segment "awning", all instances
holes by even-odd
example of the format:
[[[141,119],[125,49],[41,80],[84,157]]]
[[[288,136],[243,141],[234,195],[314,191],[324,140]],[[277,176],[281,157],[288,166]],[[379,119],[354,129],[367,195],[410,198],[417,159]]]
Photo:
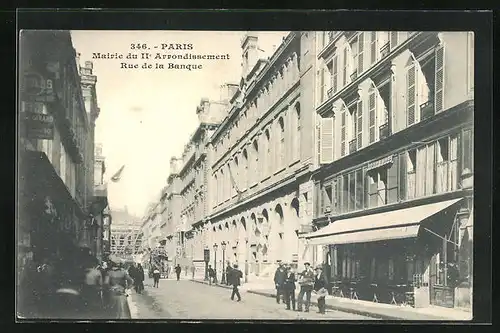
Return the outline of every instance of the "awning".
[[[332,222],[327,226],[315,232],[304,235],[309,245],[346,244],[370,242],[385,240],[417,237],[421,223],[458,202],[462,198],[435,203],[387,212],[356,217]]]

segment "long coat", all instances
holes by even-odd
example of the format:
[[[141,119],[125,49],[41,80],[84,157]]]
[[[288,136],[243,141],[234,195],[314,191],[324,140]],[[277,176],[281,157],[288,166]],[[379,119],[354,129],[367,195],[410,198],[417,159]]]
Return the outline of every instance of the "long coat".
[[[318,291],[323,288],[327,288],[328,284],[328,282],[326,276],[324,272],[320,272],[322,273],[319,276],[317,275],[314,276],[314,284],[313,289],[316,291]]]
[[[295,281],[296,283],[296,278],[294,273],[292,272],[287,272],[287,274],[284,281],[283,288],[286,290],[295,290],[296,288]]]

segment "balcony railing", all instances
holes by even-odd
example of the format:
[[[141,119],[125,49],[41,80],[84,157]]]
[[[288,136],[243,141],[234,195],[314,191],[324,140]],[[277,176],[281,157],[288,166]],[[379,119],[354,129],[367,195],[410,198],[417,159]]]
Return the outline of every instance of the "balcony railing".
[[[329,89],[328,88],[327,94],[327,98],[331,98],[333,96],[334,92],[334,88],[333,87]]]
[[[351,154],[355,152],[356,152],[357,148],[357,141],[358,140],[354,139],[349,142],[349,153]]]
[[[433,116],[435,114],[435,110],[433,101],[429,101],[420,105],[421,116],[421,120],[423,120]]]
[[[381,140],[386,138],[391,135],[389,125],[387,122],[379,127],[379,139]]]
[[[358,74],[357,68],[350,76],[351,80],[352,81],[353,81],[357,78]]]
[[[381,58],[385,57],[389,54],[390,50],[390,45],[388,41],[387,43],[383,45],[380,49],[380,52]]]

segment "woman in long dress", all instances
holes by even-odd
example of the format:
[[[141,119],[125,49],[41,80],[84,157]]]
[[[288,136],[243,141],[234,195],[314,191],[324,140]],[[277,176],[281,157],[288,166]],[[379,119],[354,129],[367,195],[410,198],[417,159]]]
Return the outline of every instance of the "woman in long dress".
[[[130,317],[129,309],[127,303],[127,296],[126,290],[132,288],[134,281],[129,275],[127,271],[122,268],[119,264],[112,262],[111,269],[108,273],[106,277],[105,283],[109,286],[109,307],[110,313],[114,318],[119,319],[129,319]]]

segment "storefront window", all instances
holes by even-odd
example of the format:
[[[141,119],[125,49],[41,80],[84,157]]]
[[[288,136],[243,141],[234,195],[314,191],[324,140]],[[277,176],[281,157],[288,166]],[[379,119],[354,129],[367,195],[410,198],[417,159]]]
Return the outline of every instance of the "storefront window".
[[[472,129],[466,129],[462,134],[462,170],[469,169],[472,173],[473,171],[473,138]]]
[[[353,172],[348,175],[349,181],[349,195],[348,193],[349,198],[349,202],[348,211],[352,211],[356,209],[356,184],[355,173]]]
[[[364,199],[364,178],[363,171],[364,170],[360,169],[356,171],[356,209],[362,209],[364,206],[363,197]]]

